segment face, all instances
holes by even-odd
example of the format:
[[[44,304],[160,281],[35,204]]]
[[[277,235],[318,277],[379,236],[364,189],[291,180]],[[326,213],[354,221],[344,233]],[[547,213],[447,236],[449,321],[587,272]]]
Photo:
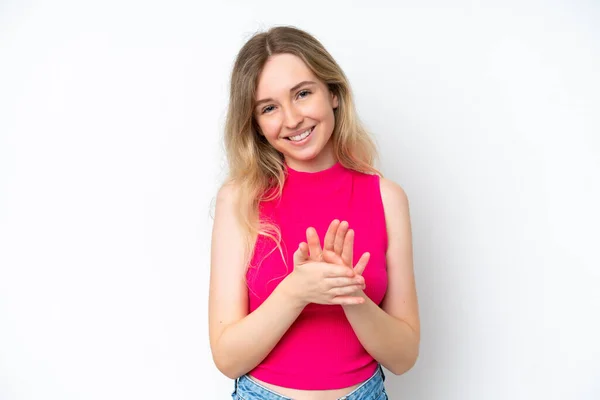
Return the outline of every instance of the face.
[[[292,169],[309,172],[323,170],[333,165],[335,161],[331,137],[335,123],[333,110],[338,107],[338,98],[328,90],[327,85],[318,79],[299,57],[289,54],[279,54],[269,57],[258,79],[254,112],[254,116],[262,134],[273,147],[283,154],[286,162]]]

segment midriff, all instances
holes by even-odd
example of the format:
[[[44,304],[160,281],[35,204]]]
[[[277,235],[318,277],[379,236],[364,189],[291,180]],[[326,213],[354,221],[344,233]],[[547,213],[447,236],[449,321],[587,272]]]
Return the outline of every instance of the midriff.
[[[326,390],[302,390],[283,387],[264,382],[250,375],[249,376],[252,380],[269,389],[283,396],[289,397],[294,400],[336,400],[350,393],[360,386],[362,383],[357,384],[346,388]]]

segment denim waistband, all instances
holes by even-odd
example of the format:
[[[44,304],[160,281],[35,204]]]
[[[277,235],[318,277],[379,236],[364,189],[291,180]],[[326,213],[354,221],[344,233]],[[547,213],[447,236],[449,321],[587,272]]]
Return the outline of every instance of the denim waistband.
[[[243,375],[235,380],[235,389],[232,395],[233,399],[252,400],[294,400],[277,393],[270,389],[265,387],[252,379],[247,375]],[[382,368],[379,364],[375,373],[358,387],[350,393],[337,400],[376,400],[388,397],[380,397],[385,391],[384,385],[385,375]]]

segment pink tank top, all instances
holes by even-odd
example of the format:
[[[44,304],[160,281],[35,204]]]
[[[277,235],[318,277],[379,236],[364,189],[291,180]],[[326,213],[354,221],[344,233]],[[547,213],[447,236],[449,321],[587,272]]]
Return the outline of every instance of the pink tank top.
[[[286,166],[287,175],[281,198],[260,204],[261,218],[268,218],[280,227],[282,235],[282,249],[288,265],[287,273],[280,253],[271,239],[259,236],[247,275],[249,290],[249,312],[255,311],[275,288],[293,269],[293,254],[301,241],[306,241],[306,230],[310,225],[316,229],[322,244],[329,225],[334,219],[346,220],[355,232],[354,255],[353,266],[364,252],[371,252],[370,260],[363,274],[366,282],[366,295],[375,303],[380,305],[387,288],[386,256],[387,238],[384,212],[379,183],[379,176],[366,174],[347,169],[337,162],[332,168],[313,173],[296,171]],[[347,319],[341,305],[323,305],[311,303],[307,305],[297,319],[266,358],[248,374],[272,384],[289,388],[308,390],[323,390],[347,387],[360,383],[372,376],[377,367],[377,363],[362,346]]]

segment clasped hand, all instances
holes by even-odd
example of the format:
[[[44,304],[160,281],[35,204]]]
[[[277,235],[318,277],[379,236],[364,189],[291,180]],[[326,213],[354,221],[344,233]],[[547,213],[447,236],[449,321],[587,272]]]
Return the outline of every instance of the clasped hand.
[[[354,231],[349,229],[347,221],[334,220],[330,225],[324,239],[324,247],[321,248],[320,241],[315,229],[311,227],[306,230],[307,242],[301,242],[294,255],[294,270],[289,276],[291,291],[294,297],[304,305],[311,303],[334,305],[341,305],[362,304],[364,299],[359,292],[365,288],[365,281],[362,274],[367,265],[370,256],[368,252],[364,253],[354,267],[352,266],[353,258]]]

